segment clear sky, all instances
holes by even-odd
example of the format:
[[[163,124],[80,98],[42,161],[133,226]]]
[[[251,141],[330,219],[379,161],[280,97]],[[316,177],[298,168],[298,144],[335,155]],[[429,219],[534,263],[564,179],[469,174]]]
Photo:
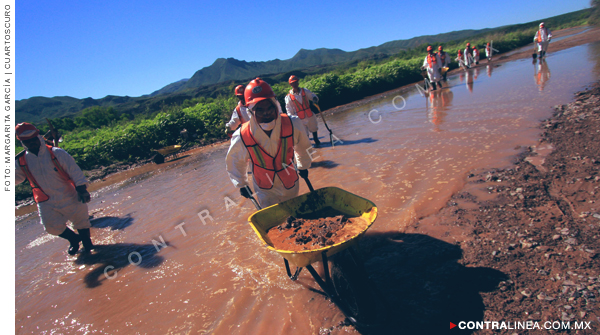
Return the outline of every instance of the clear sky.
[[[101,98],[107,95],[138,96],[150,93],[178,80],[191,77],[195,71],[210,65],[218,58],[233,58],[249,61],[262,61],[291,58],[299,49],[334,48],[350,51],[381,44],[390,41],[465,29],[479,29],[532,21],[589,7],[589,0],[575,0],[437,1],[304,1],[190,1],[122,0],[118,1],[78,0],[16,0],[16,98],[65,96]]]

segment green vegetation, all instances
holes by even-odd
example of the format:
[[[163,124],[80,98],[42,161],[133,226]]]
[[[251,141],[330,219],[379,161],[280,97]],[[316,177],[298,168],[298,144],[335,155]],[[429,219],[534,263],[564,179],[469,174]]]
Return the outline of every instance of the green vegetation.
[[[191,141],[202,145],[224,139],[224,126],[237,102],[231,94],[234,86],[247,81],[234,81],[198,89],[195,93],[164,96],[161,101],[145,105],[128,105],[127,109],[111,106],[89,106],[73,117],[52,118],[53,125],[60,130],[64,138],[62,145],[76,160],[83,169],[89,169],[118,162],[131,162],[152,157],[155,149],[181,142],[179,132],[185,128],[192,136]],[[303,78],[300,85],[308,88],[319,96],[321,108],[329,108],[421,80],[420,67],[423,61],[427,44],[422,44],[411,49],[401,51],[391,56],[379,56],[332,65],[315,67],[303,70],[261,76],[272,85],[282,106],[289,87],[287,79],[291,73]],[[538,21],[525,24],[498,28],[467,38],[472,43],[482,50],[486,42],[493,40],[495,48],[502,53],[531,43]],[[584,10],[544,20],[552,30],[586,24],[590,11]],[[443,44],[453,60],[459,48],[464,48],[466,38]],[[44,133],[48,126],[39,124]],[[441,43],[429,43],[436,46]],[[453,62],[451,68],[458,65]]]

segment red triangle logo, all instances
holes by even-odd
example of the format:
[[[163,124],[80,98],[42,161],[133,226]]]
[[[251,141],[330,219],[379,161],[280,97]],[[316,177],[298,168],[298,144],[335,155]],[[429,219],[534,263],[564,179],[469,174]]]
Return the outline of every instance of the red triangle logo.
[[[452,329],[457,326],[458,325],[456,325],[451,322],[450,323],[450,329]]]

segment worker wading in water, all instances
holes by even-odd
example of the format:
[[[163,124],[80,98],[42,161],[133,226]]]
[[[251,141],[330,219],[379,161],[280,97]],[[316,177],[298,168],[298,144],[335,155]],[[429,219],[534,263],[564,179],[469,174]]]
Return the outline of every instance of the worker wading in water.
[[[244,92],[245,86],[239,85],[235,87],[234,92],[239,101],[237,105],[233,111],[231,119],[226,125],[225,133],[230,137],[237,128],[242,124],[249,121],[250,113],[248,112],[244,96]]]
[[[444,51],[442,46],[440,45],[438,48],[438,54],[441,61],[441,68],[445,68],[443,67],[449,68],[449,65],[451,61],[450,56],[447,52]],[[443,80],[446,81],[447,81],[447,72],[444,72],[443,76]]]
[[[540,23],[539,28],[534,37],[534,43],[537,43],[538,48],[537,48],[540,59],[541,58],[545,57],[548,46],[552,38],[552,33],[548,30],[550,29],[546,28],[544,22]]]
[[[47,145],[44,140],[39,134],[39,130],[34,125],[27,123],[21,123],[16,126],[17,139],[21,141],[26,150],[16,157],[15,181],[17,185],[28,179],[31,185],[41,221],[48,233],[66,239],[71,243],[67,253],[74,255],[79,249],[79,242],[82,242],[85,252],[89,252],[94,248],[90,236],[90,224],[87,204],[90,200],[90,195],[87,190],[87,179],[75,161],[65,150]],[[67,221],[71,221],[78,234],[66,226]]]
[[[432,90],[436,90],[436,83],[442,89],[441,76],[441,72],[442,62],[438,54],[433,52],[433,47],[428,45],[427,50],[428,53],[424,60],[422,68],[426,69],[428,76],[430,82],[432,86]]]
[[[471,47],[470,43],[468,43],[467,42],[466,47],[464,50],[464,60],[465,66],[470,69],[474,62],[472,54],[473,53],[473,49]]]
[[[292,87],[285,99],[287,115],[292,116],[296,116],[302,120],[302,124],[306,127],[305,131],[307,136],[312,133],[315,146],[319,146],[320,142],[318,138],[318,122],[315,114],[310,110],[310,100],[311,100],[318,104],[318,97],[308,89],[299,87],[299,79],[293,74],[289,79],[289,83]]]
[[[263,80],[257,78],[249,83],[245,89],[245,99],[251,115],[250,121],[234,132],[226,158],[226,169],[231,180],[235,187],[239,188],[242,196],[249,198],[251,193],[248,187],[247,160],[251,159],[253,187],[262,208],[296,197],[299,193],[299,177],[308,177],[308,169],[311,164],[311,157],[309,152],[312,148],[301,120],[297,117],[283,114],[280,106],[271,87]]]

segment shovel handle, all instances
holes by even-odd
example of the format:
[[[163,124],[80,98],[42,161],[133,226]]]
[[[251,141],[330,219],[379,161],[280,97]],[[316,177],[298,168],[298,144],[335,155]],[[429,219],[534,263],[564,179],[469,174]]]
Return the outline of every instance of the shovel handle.
[[[303,177],[303,178],[305,181],[308,187],[310,192],[313,192],[314,190],[314,189],[309,179],[307,178],[309,177]]]

